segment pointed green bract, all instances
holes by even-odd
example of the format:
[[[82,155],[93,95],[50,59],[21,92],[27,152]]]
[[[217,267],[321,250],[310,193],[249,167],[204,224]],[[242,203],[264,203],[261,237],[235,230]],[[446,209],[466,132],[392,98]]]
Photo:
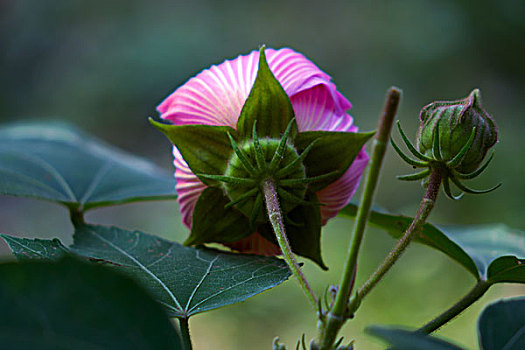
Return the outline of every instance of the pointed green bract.
[[[224,195],[221,189],[211,187],[204,190],[200,196],[195,207],[193,214],[192,226],[190,235],[185,242],[186,245],[194,245],[206,243],[218,242],[222,243],[236,241],[246,237],[252,233],[250,227],[248,218],[235,208],[228,205],[230,200]]]
[[[309,185],[309,188],[313,191],[317,191],[325,187],[336,180],[344,174],[367,141],[374,135],[374,132],[362,133],[336,132],[320,131],[309,131],[299,133],[295,139],[294,143],[300,153],[310,145],[315,142],[304,161],[308,177],[319,176],[334,172],[334,175]]]
[[[194,174],[223,175],[230,157],[233,151],[228,134],[235,135],[235,130],[229,127],[223,126],[195,125],[173,125],[163,124],[150,119],[151,124],[164,133],[177,148]],[[200,179],[207,185],[215,185],[218,183],[208,178],[201,177]]]
[[[269,137],[279,139],[285,131],[288,124],[294,117],[294,111],[288,96],[280,84],[272,73],[267,63],[263,47],[260,51],[259,65],[257,75],[253,87],[243,107],[237,123],[237,129],[241,140],[246,140],[250,139],[253,133],[253,126],[257,120],[256,126],[258,137]],[[297,126],[294,121],[291,133],[292,140],[297,132]]]

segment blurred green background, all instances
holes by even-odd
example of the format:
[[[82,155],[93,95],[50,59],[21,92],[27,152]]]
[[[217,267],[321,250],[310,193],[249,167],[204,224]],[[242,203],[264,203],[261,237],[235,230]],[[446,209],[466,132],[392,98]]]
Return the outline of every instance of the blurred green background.
[[[171,144],[147,123],[147,116],[155,114],[155,106],[177,87],[204,68],[252,50],[264,43],[270,48],[288,46],[303,53],[333,77],[340,91],[354,103],[351,113],[362,130],[374,129],[386,90],[391,84],[402,88],[405,96],[398,116],[408,134],[415,134],[419,108],[433,100],[463,98],[474,88],[481,88],[484,106],[495,118],[501,131],[492,167],[470,185],[481,189],[503,181],[503,187],[485,196],[467,196],[456,203],[441,197],[431,220],[437,223],[477,223],[502,222],[517,228],[525,229],[524,137],[525,79],[525,1],[410,0],[390,1],[261,1],[165,0],[149,1],[127,0],[97,1],[67,0],[4,0],[0,2],[0,122],[55,119],[65,120],[126,150],[148,158],[167,169],[171,167]],[[452,304],[472,286],[475,280],[465,271],[436,251],[414,245],[363,305],[357,317],[344,328],[345,338],[355,338],[359,349],[380,349],[384,346],[363,334],[363,327],[372,324],[397,324],[416,328]],[[315,318],[294,280],[241,304],[194,317],[191,321],[196,349],[270,349],[271,339],[277,335],[292,349],[304,331],[309,339],[315,335]],[[59,237],[69,244],[72,231],[66,210],[58,206],[29,199],[1,197],[0,202],[0,232],[39,238]],[[175,202],[151,202],[89,212],[88,221],[139,229],[179,241],[186,236]],[[376,204],[397,213],[412,214],[423,192],[419,184],[397,182],[394,175],[411,172],[394,153],[388,152]],[[331,221],[324,230],[323,249],[330,271],[324,273],[307,261],[304,269],[318,291],[337,281],[353,221],[339,218]],[[470,349],[476,348],[475,320],[483,305],[502,296],[525,294],[524,286],[502,285],[494,287],[480,302],[438,333]],[[375,267],[394,243],[384,232],[370,229],[360,259],[358,283]],[[1,242],[0,253],[7,260],[8,248]]]

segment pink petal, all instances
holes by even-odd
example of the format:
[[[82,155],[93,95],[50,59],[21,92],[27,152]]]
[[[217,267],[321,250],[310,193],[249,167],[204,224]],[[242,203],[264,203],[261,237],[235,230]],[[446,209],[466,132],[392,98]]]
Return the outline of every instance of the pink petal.
[[[316,193],[319,201],[325,205],[321,207],[321,211],[322,225],[325,225],[328,220],[329,219],[336,216],[339,211],[349,203],[357,188],[364,170],[369,160],[369,157],[363,148],[343,176],[333,183]]]
[[[299,131],[314,131],[318,130],[331,131],[350,131],[354,132],[358,129],[353,126],[353,118],[349,115],[345,113],[339,113],[337,109],[337,102],[333,98],[334,95],[329,86],[322,84],[318,84],[307,90],[302,91],[292,96],[290,100],[294,109]]]
[[[182,215],[183,223],[189,228],[191,227],[193,211],[199,197],[202,192],[207,186],[200,181],[191,171],[189,167],[176,147],[173,147],[174,163],[176,169],[175,172],[176,184],[175,188],[178,196],[178,201],[180,206],[180,210]]]
[[[190,124],[225,125],[235,127],[238,117],[255,79],[257,71],[259,55],[259,51],[254,51],[249,54],[232,60],[228,60],[219,65],[215,65],[208,69],[203,71],[180,87],[160,104],[157,108],[163,118],[172,121],[175,125]],[[351,104],[341,95],[336,91],[335,86],[330,81],[330,77],[302,55],[290,49],[285,48],[277,51],[269,48],[265,51],[270,68],[289,96],[293,95],[318,85],[327,85],[334,101],[336,110],[340,114],[350,108]]]

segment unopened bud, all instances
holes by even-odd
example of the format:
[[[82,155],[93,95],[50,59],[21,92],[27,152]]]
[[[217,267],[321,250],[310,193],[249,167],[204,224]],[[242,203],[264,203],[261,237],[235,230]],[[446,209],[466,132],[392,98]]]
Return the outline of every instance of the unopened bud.
[[[439,157],[445,162],[453,160],[468,142],[473,133],[473,139],[468,150],[459,163],[454,166],[455,171],[465,174],[473,172],[480,167],[490,148],[494,146],[498,139],[498,130],[491,116],[481,107],[480,94],[479,89],[474,89],[467,98],[455,101],[441,101],[431,103],[423,108],[420,113],[421,124],[417,136],[417,148],[424,155],[431,158]],[[439,137],[438,143],[440,155],[435,155],[435,137]]]

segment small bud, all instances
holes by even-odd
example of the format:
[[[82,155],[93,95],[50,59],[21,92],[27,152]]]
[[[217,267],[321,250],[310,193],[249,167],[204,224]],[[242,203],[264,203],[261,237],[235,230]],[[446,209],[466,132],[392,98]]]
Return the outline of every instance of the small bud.
[[[425,184],[425,178],[435,171],[439,172],[443,179],[444,191],[450,199],[459,199],[463,195],[453,196],[450,186],[450,181],[463,192],[474,194],[488,193],[498,188],[501,184],[487,190],[473,190],[464,185],[461,181],[475,178],[484,171],[492,159],[493,154],[484,162],[487,152],[498,142],[498,130],[492,118],[481,106],[479,91],[475,88],[467,98],[461,100],[433,102],[422,109],[420,113],[420,127],[418,131],[416,148],[409,140],[402,130],[398,121],[398,129],[407,148],[418,159],[413,159],[403,153],[391,138],[392,145],[402,159],[415,168],[425,168],[417,173],[400,176],[397,179],[409,181],[422,180]]]
[[[467,98],[455,101],[444,101],[434,102],[424,107],[420,113],[421,124],[417,136],[417,148],[424,155],[437,160],[450,161],[456,156],[469,141],[472,133],[474,133],[473,141],[460,162],[453,167],[456,171],[463,174],[470,173],[480,167],[489,149],[494,146],[498,139],[498,130],[492,118],[481,106],[479,90],[475,88]],[[438,143],[440,155],[435,154],[434,144],[436,133],[439,138]]]

